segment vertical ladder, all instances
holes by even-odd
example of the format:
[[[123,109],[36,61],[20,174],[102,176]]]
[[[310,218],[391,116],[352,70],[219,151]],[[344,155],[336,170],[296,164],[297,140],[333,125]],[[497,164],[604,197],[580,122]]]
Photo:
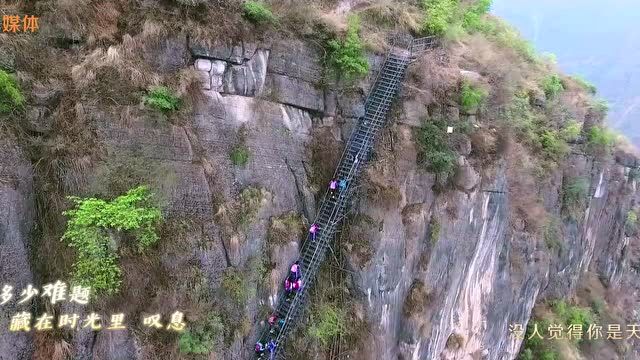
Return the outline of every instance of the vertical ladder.
[[[355,183],[372,151],[377,134],[385,126],[388,112],[394,99],[400,88],[407,67],[412,58],[413,50],[422,51],[425,46],[421,38],[418,44],[411,43],[406,49],[392,47],[389,51],[365,103],[365,114],[359,120],[346,145],[333,178],[346,180],[346,189],[336,192],[333,196],[327,191],[324,196],[314,223],[319,227],[314,241],[309,233],[301,247],[299,260],[302,276],[302,288],[288,300],[283,290],[278,296],[279,300],[275,312],[278,319],[284,320],[284,324],[272,334],[268,328],[264,330],[259,341],[266,345],[272,339],[276,344],[275,354],[270,358],[266,352],[263,359],[283,359],[283,346],[287,337],[294,327],[304,306],[311,288],[331,242],[353,196],[355,189]]]

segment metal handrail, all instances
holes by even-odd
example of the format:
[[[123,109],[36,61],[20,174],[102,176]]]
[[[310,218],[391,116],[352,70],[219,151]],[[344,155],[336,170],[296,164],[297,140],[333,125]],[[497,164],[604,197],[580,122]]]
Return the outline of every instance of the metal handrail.
[[[308,289],[313,282],[326,253],[331,237],[335,235],[336,228],[342,219],[353,192],[352,184],[362,167],[361,166],[372,149],[375,134],[384,124],[381,120],[388,110],[394,97],[399,89],[406,67],[410,60],[410,55],[398,59],[403,66],[402,71],[394,72],[390,80],[386,80],[392,85],[380,94],[382,99],[375,108],[371,109],[372,96],[378,87],[382,84],[381,77],[393,53],[393,46],[388,51],[365,102],[365,115],[359,119],[358,123],[349,138],[341,156],[339,164],[334,173],[334,180],[343,171],[347,170],[347,185],[345,189],[339,192],[335,202],[327,201],[329,190],[325,191],[319,210],[315,217],[315,223],[321,222],[322,218],[326,216],[326,224],[319,228],[320,233],[317,240],[311,242],[312,235],[308,234],[300,249],[301,266],[304,270],[302,277],[302,289],[296,292],[284,315],[284,323],[274,340],[276,344],[275,355],[281,350],[279,345],[283,342],[287,335],[291,321],[300,311],[300,306],[306,298]],[[356,163],[353,159],[347,160],[347,154],[351,152],[354,144],[358,144],[356,156],[362,161]],[[287,302],[286,297],[281,296],[276,308],[276,310],[284,307],[283,302]],[[268,327],[259,338],[267,340],[269,331]],[[368,126],[363,123],[368,119],[375,123]],[[356,143],[356,136],[362,136],[362,143]],[[413,41],[407,51],[413,48]]]
[[[341,194],[334,205],[326,225],[314,249],[314,253],[311,257],[311,262],[308,267],[307,271],[303,276],[303,286],[308,287],[311,285],[311,281],[314,277],[328,245],[328,241],[333,232],[333,228],[338,224],[335,218],[339,216],[341,212],[346,206],[345,201],[347,200],[345,195]],[[298,305],[303,301],[306,296],[306,292],[298,292],[289,306],[285,319],[284,327],[280,330],[275,342],[279,345],[283,337],[287,335],[291,318],[295,316],[298,311]],[[364,137],[368,140],[360,146],[359,152],[370,152],[371,143],[369,137],[375,126],[367,127]],[[368,115],[374,119],[381,115],[389,105],[384,105],[382,102],[375,110],[374,114]],[[349,171],[348,178],[353,179],[353,173],[359,171],[360,165],[349,161]],[[385,90],[383,97],[387,99],[391,98],[397,89],[397,88]],[[402,75],[395,75],[393,81],[399,81]],[[336,173],[346,164],[342,161]],[[360,134],[356,129],[353,136]],[[351,147],[352,142],[350,141],[346,149]],[[323,215],[325,211],[321,211],[319,216]],[[306,251],[304,253],[306,257]]]

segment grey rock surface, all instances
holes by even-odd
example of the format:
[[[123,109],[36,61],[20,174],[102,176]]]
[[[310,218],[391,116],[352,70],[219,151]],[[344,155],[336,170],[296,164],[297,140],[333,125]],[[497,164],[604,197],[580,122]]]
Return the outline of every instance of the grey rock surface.
[[[0,314],[0,360],[24,360],[31,359],[34,346],[32,333],[16,332],[9,332],[10,319],[16,314],[25,311],[30,312],[29,304],[17,304],[20,293],[28,284],[33,284],[33,280],[29,258],[32,230],[34,226],[35,207],[33,193],[33,175],[31,165],[21,150],[11,138],[2,138],[0,142],[0,286],[12,286],[13,298],[1,306],[2,310]]]

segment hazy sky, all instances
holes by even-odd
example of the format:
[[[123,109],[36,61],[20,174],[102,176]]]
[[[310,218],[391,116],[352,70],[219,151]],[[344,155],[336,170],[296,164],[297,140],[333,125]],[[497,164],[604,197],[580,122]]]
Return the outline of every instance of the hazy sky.
[[[527,39],[531,40],[539,51],[556,53],[559,66],[565,73],[582,75],[597,86],[601,96],[607,99],[613,106],[609,119],[611,124],[630,133],[631,137],[640,137],[640,0],[503,0],[494,0],[492,12],[516,26]]]

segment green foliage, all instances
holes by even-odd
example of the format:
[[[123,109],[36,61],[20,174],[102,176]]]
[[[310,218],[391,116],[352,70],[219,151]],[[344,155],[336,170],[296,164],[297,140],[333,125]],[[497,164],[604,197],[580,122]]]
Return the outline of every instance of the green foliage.
[[[565,89],[561,78],[556,74],[552,74],[545,77],[542,81],[541,85],[543,90],[545,94],[548,99],[553,99]]]
[[[583,329],[588,329],[590,325],[594,323],[595,317],[590,308],[587,308],[571,305],[562,300],[552,301],[552,307],[554,312],[565,326],[581,324]]]
[[[558,130],[553,127],[544,115],[536,111],[530,104],[530,98],[528,94],[521,92],[515,95],[512,100],[501,113],[501,117],[505,125],[512,128],[520,141],[541,155],[544,160],[556,162],[560,161],[569,150],[568,141],[573,141],[580,134],[580,125],[573,121],[568,122],[562,129]]]
[[[244,145],[240,144],[242,145],[238,145],[233,148],[230,154],[230,158],[233,164],[237,166],[245,166],[247,163],[249,159],[250,153],[249,149]]]
[[[596,315],[603,315],[605,310],[605,304],[604,300],[600,299],[593,299],[591,305],[591,307]]]
[[[481,88],[467,82],[463,82],[460,97],[460,101],[462,108],[463,112],[469,113],[477,110],[484,102],[486,100],[487,94],[485,90]]]
[[[550,129],[544,129],[539,136],[539,141],[542,148],[543,156],[544,156],[552,160],[557,161],[567,153],[569,149],[567,144],[558,131]]]
[[[423,26],[423,31],[430,35],[443,35],[447,30],[449,26],[453,21],[458,11],[458,7],[459,5],[458,0],[422,0],[422,5],[426,13],[426,17]]]
[[[628,234],[634,234],[637,230],[637,226],[638,218],[636,212],[632,210],[628,210],[625,222],[625,229]]]
[[[523,360],[535,360],[532,349],[527,348],[519,355],[518,359]]]
[[[24,104],[25,99],[15,78],[10,74],[0,69],[0,115],[10,113],[17,109],[21,108]]]
[[[439,222],[436,218],[432,218],[430,223],[429,232],[431,242],[435,244],[438,240],[440,236],[441,226]]]
[[[152,88],[147,92],[149,93],[142,98],[145,104],[158,110],[164,113],[168,113],[179,109],[181,105],[181,100],[168,88],[164,86],[157,86]]]
[[[463,14],[463,27],[467,30],[472,32],[477,31],[483,31],[487,26],[487,22],[483,20],[482,16],[489,12],[490,8],[491,8],[492,0],[475,0],[471,5],[467,7]]]
[[[240,273],[238,269],[233,268],[229,267],[225,272],[222,279],[221,287],[225,294],[229,296],[236,304],[240,305],[244,305],[246,302],[249,294],[248,289],[248,285],[244,277]]]
[[[569,215],[570,215],[577,219],[578,212],[582,209],[583,204],[586,199],[589,185],[587,179],[580,177],[569,179],[564,183],[563,190],[563,194],[562,196],[564,209],[568,211]]]
[[[345,38],[341,40],[335,39],[328,41],[328,62],[335,70],[338,74],[348,80],[363,76],[367,74],[369,70],[369,65],[367,60],[364,55],[363,46],[359,34],[360,27],[359,18],[356,16],[349,16],[347,32]]]
[[[611,149],[615,143],[616,137],[615,133],[605,127],[599,126],[592,126],[587,135],[588,145],[591,151],[595,152],[604,153],[608,153]]]
[[[153,245],[158,241],[157,228],[162,218],[160,209],[151,204],[152,195],[144,185],[133,189],[109,202],[101,199],[69,197],[75,204],[74,208],[62,213],[69,218],[62,240],[77,251],[77,259],[73,266],[74,270],[74,280],[83,285],[92,287],[96,292],[116,293],[120,284],[120,270],[117,264],[117,247],[111,237],[116,232],[125,232],[137,238],[137,249],[141,251]]]
[[[584,78],[580,76],[572,76],[573,80],[581,87],[589,93],[593,95],[597,94],[597,89],[595,85],[588,81]]]
[[[574,141],[579,137],[581,130],[581,125],[577,122],[575,120],[571,120],[565,124],[560,133],[561,138],[566,141],[571,142],[569,141]]]
[[[490,9],[492,0],[477,0],[461,2],[460,0],[422,0],[422,6],[426,14],[423,25],[423,32],[432,35],[444,36],[448,38],[458,38],[467,31],[472,32],[489,32],[491,28],[491,23],[486,20],[484,16]]]
[[[269,8],[269,6],[263,2],[259,1],[246,1],[243,5],[244,15],[248,20],[255,24],[259,24],[276,23],[277,19]]]
[[[420,155],[421,161],[427,169],[446,178],[450,176],[455,172],[456,160],[456,155],[449,147],[447,140],[446,127],[445,121],[441,119],[434,119],[431,121],[425,121],[418,133],[417,140],[420,151]]]
[[[544,231],[543,235],[545,243],[548,249],[556,251],[562,249],[562,244],[560,240],[560,227],[558,221],[554,219],[549,219],[544,227]]]
[[[560,359],[560,355],[556,349],[555,351],[553,341],[546,339],[541,339],[536,336],[531,336],[534,332],[536,325],[539,333],[544,333],[550,324],[547,320],[537,321],[532,319],[528,324],[525,336],[520,353],[517,360],[529,360],[533,359],[538,360],[556,360]]]
[[[632,181],[636,181],[640,180],[640,168],[632,168],[629,172],[629,180]]]
[[[530,145],[537,142],[536,127],[536,123],[539,117],[534,112],[530,104],[530,100],[529,95],[523,92],[519,92],[514,96],[501,113],[501,117],[505,125],[506,125],[514,129],[519,138]]]
[[[309,335],[313,338],[321,342],[325,346],[329,345],[332,339],[339,335],[345,333],[346,327],[346,316],[342,309],[332,305],[324,304],[315,312],[311,316],[311,325],[308,330]]]
[[[537,135],[536,141],[542,150],[542,155],[546,158],[558,162],[570,151],[567,142],[576,140],[580,133],[581,128],[580,124],[574,121],[570,121],[559,131],[541,124],[538,127],[535,131]]]
[[[198,324],[193,324],[190,329],[180,334],[178,343],[180,352],[184,354],[206,354],[212,351],[215,345],[219,342],[224,332],[224,326],[221,318],[217,312],[212,312],[208,317],[206,322]]]

